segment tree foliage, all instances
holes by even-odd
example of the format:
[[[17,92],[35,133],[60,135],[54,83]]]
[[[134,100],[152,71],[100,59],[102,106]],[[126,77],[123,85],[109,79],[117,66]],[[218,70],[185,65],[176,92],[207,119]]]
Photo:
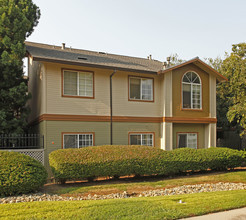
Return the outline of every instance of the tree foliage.
[[[246,43],[239,43],[241,44],[236,44],[232,46],[232,53],[223,61],[222,70],[223,74],[228,78],[228,82],[224,86],[227,91],[230,104],[228,113],[227,114],[228,120],[231,122],[236,121],[238,125],[239,125],[243,128],[245,134],[246,126]]]
[[[182,63],[186,61],[182,59],[181,59],[177,53],[173,54],[171,54],[170,57],[171,59],[170,60],[171,66],[177,65]]]
[[[27,37],[30,36],[38,22],[40,15],[39,8],[30,0],[0,0],[0,57],[1,55],[0,64],[0,132],[11,133],[21,133],[26,124],[26,120],[28,113],[28,109],[25,104],[30,96],[27,92],[27,83],[23,76],[24,76],[23,67],[23,59],[25,56],[26,51],[24,42]]]
[[[224,128],[222,129],[227,130],[231,127],[235,127],[237,125],[234,123],[230,123],[227,118],[227,113],[229,109],[229,106],[231,106],[230,99],[228,99],[228,97],[230,94],[226,88],[225,83],[226,82],[222,82],[222,83],[217,84],[216,96],[217,108],[217,127]],[[222,68],[223,61],[221,57],[216,57],[215,59],[209,58],[205,58],[206,62],[216,70],[223,75]]]
[[[228,82],[223,82],[217,85],[217,108],[218,126],[223,128],[234,127],[238,129],[246,129],[246,43],[241,43],[239,44],[232,45],[232,50],[231,54],[225,54],[225,58],[223,61],[221,58],[211,59],[212,58],[207,59],[207,62],[220,73],[228,78]]]

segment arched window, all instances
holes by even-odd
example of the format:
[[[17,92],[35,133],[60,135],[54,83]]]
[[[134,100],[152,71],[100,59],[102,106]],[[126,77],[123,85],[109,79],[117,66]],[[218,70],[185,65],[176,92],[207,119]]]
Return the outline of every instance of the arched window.
[[[188,72],[183,76],[182,83],[182,107],[185,109],[201,109],[201,81],[199,75],[194,72]]]

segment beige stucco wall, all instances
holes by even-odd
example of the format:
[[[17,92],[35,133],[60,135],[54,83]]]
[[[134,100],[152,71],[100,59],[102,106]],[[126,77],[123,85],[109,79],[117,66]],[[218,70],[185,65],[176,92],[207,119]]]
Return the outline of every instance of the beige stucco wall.
[[[173,116],[180,117],[208,117],[210,116],[209,111],[210,111],[209,86],[210,88],[209,81],[209,75],[198,67],[192,64],[190,64],[175,70],[173,70],[172,81],[173,89],[172,87],[173,97]],[[189,71],[193,71],[197,73],[200,77],[202,82],[202,109],[201,111],[193,110],[182,110],[182,94],[181,90],[182,86],[182,78],[184,74]]]
[[[160,76],[151,74],[142,74],[124,71],[117,71],[113,78],[113,116],[155,117],[216,117],[215,109],[216,103],[215,96],[213,95],[216,90],[216,81],[215,77],[211,76],[193,64],[189,64],[181,68],[172,71]],[[45,62],[41,63],[34,61],[30,64],[29,83],[29,90],[33,95],[31,103],[32,112],[30,118],[34,119],[43,114],[58,114],[81,115],[91,115],[110,116],[109,77],[113,71],[109,69],[102,69],[49,63]],[[94,81],[95,99],[80,98],[62,97],[62,68],[69,69],[75,69],[94,72]],[[194,71],[198,73],[202,80],[202,111],[181,110],[181,81],[183,74],[188,71]],[[150,77],[154,78],[154,102],[128,101],[128,79],[129,75],[134,76]]]
[[[110,75],[114,70],[83,67],[78,67],[65,65],[45,63],[47,71],[47,109],[46,114],[59,114],[82,115],[93,115],[108,116],[110,113],[110,95],[109,97],[110,89]],[[160,84],[159,76],[151,74],[141,74],[129,72],[117,71],[113,78],[113,114],[116,116],[136,116],[157,117],[161,117],[160,90]],[[61,84],[62,84],[61,75],[61,68],[82,70],[94,71],[95,98],[93,99],[80,98],[62,97]],[[135,76],[151,77],[154,78],[154,102],[146,102],[128,101],[128,75]]]
[[[173,78],[173,74],[172,71],[168,71],[170,72],[165,73],[163,77],[163,80],[161,80],[162,86],[162,90],[163,95],[162,102],[162,116],[165,117],[172,117],[173,115],[173,104],[172,106],[173,100],[172,102],[173,97],[172,88],[173,84],[172,82]]]
[[[110,138],[109,134],[110,128],[110,123],[108,122],[81,122],[59,121],[47,121],[47,139],[46,137],[47,149],[48,153],[49,153],[55,150],[63,148],[62,147],[62,132],[91,132],[95,132],[95,145],[106,145],[110,143]]]
[[[158,123],[134,123],[120,122],[116,122],[114,123],[113,124],[113,144],[122,145],[126,145],[130,144],[127,142],[129,141],[128,136],[129,132],[147,132],[154,133],[154,138],[155,136],[154,142],[154,146],[160,148],[160,124]]]
[[[81,122],[59,121],[46,121],[46,140],[47,150],[48,154],[54,150],[61,149],[62,147],[62,132],[95,132],[95,145],[106,145],[110,144],[110,122]],[[159,123],[135,123],[117,122],[113,122],[113,144],[118,145],[128,145],[128,132],[155,132],[155,146],[160,148],[160,128]]]
[[[177,134],[180,132],[194,132],[194,133],[198,132],[198,149],[201,148],[205,148],[205,126],[207,125],[201,124],[173,124],[173,145],[174,149],[177,148]]]
[[[30,106],[31,110],[30,117],[29,115],[29,120],[30,122],[36,119],[37,117],[46,112],[46,80],[45,76],[46,76],[45,72],[46,72],[45,66],[41,63],[36,61],[33,61],[30,57],[28,60],[28,79],[29,77],[28,84],[28,90],[31,94],[31,98],[28,102],[29,107]]]

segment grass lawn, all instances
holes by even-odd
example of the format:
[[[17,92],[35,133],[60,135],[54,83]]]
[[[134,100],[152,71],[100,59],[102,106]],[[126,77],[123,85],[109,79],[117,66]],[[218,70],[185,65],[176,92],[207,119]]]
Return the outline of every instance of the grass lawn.
[[[64,194],[68,196],[85,195],[92,194],[107,194],[126,191],[131,194],[132,193],[138,193],[142,191],[161,188],[168,188],[185,185],[194,184],[206,183],[227,182],[237,182],[246,183],[246,171],[236,171],[238,172],[215,173],[211,173],[195,175],[187,177],[188,176],[180,177],[176,177],[172,179],[162,178],[146,178],[138,179],[118,180],[98,181],[90,183],[85,182],[83,183],[69,184],[69,183],[64,186],[60,185],[52,189],[47,186],[47,192],[55,193],[60,194]]]
[[[143,198],[116,199],[112,200],[88,201],[51,202],[38,202],[28,203],[6,204],[0,205],[0,219],[79,219],[176,219],[184,217],[200,215],[207,213],[242,207],[246,206],[246,190],[241,190],[239,191],[229,191],[223,192],[203,193],[186,195],[166,196]],[[177,203],[180,199],[185,203]]]

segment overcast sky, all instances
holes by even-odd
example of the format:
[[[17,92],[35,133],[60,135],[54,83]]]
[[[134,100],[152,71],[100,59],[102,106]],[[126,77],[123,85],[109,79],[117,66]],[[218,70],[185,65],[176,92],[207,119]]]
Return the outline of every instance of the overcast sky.
[[[126,55],[146,58],[150,53],[154,59],[163,61],[171,54],[177,53],[180,58],[187,60],[197,56],[201,58],[210,57],[224,56],[225,51],[230,52],[232,44],[246,42],[246,0],[136,0],[32,0],[41,9],[41,18],[34,32],[27,40],[30,41],[55,45],[60,45],[64,42],[69,47]]]

